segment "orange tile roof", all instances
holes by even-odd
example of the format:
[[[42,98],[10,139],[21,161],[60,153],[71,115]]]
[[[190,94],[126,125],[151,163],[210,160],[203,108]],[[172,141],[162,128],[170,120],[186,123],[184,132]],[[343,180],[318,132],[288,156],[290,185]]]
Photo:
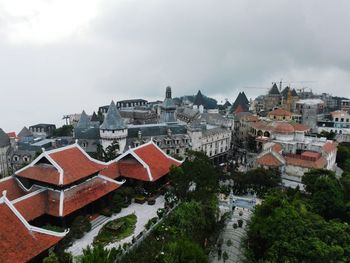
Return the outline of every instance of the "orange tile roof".
[[[336,143],[332,142],[326,142],[323,147],[323,149],[326,153],[330,153],[335,150],[337,149],[337,147]]]
[[[71,189],[69,191],[65,191],[64,195],[63,216],[66,216],[71,213],[83,207],[104,196],[120,187],[121,185],[99,178],[96,178],[79,186]]]
[[[146,168],[144,168],[142,164],[139,163],[135,160],[122,160],[120,161],[119,162],[120,172],[122,176],[133,179],[144,181],[150,181],[149,176]]]
[[[48,198],[47,191],[44,191],[40,193],[15,203],[14,205],[16,208],[22,215],[27,221],[30,221],[41,216],[45,214],[47,210],[47,202]]]
[[[290,124],[294,127],[295,131],[306,131],[310,130],[310,128],[303,124],[291,122]]]
[[[327,160],[322,157],[320,158],[316,161],[305,160],[303,159],[290,157],[286,156],[285,159],[288,165],[304,167],[305,168],[316,168],[320,169],[325,168],[327,164]]]
[[[0,182],[0,195],[5,189],[7,192],[7,197],[9,200],[13,200],[25,195],[27,193],[19,187],[18,183],[16,181],[13,177],[10,177],[5,179]]]
[[[19,263],[26,262],[32,259],[46,250],[50,248],[56,244],[61,240],[61,237],[54,236],[46,234],[39,233],[34,231],[29,231],[28,229],[13,212],[5,203],[0,204],[0,252],[0,262],[5,263],[12,263],[14,262]]]
[[[68,185],[86,177],[96,174],[107,166],[96,161],[90,160],[83,151],[79,147],[74,145],[70,145],[61,149],[57,149],[47,153],[53,160],[63,171],[63,185]],[[42,164],[38,163],[27,167],[23,169],[16,172],[16,175],[34,180],[48,183],[58,185],[60,182],[60,174],[58,168],[54,166],[54,162],[52,165],[46,164]]]
[[[278,108],[279,109],[276,109],[272,111],[271,110],[268,114],[268,116],[288,116],[288,117],[292,116],[292,113],[286,110]]]
[[[116,179],[117,178],[121,175],[120,170],[119,163],[115,162],[114,162],[110,164],[106,167],[106,168],[99,172],[99,174],[106,176],[112,179]]]
[[[7,134],[10,139],[15,138],[17,138],[16,133],[17,132],[11,132],[7,133]]]
[[[282,163],[271,153],[267,153],[256,160],[257,164],[265,166],[276,167],[278,167],[282,165]]]
[[[69,184],[83,178],[94,174],[105,168],[105,165],[99,164],[93,161],[89,160],[86,156],[81,150],[76,147],[71,148],[64,150],[49,154],[52,159],[63,169],[64,173],[64,184]]]
[[[303,157],[312,158],[316,160],[318,160],[321,156],[321,154],[317,152],[307,151],[304,152],[300,155]]]
[[[173,160],[172,158],[168,157],[163,153],[161,149],[156,146],[152,143],[151,144],[145,145],[134,150],[135,153],[149,166],[153,181],[157,180],[168,173],[170,168],[173,165],[178,166],[182,163],[181,162]]]
[[[237,105],[239,106],[235,109],[234,113],[236,113],[245,112],[244,108],[240,105]]]
[[[27,168],[26,169],[16,173],[19,177],[22,177],[42,182],[44,182],[57,185],[59,183],[59,179],[60,175],[56,168],[54,166],[46,164],[38,164]]]
[[[290,133],[294,133],[295,129],[294,128],[290,123],[281,121],[279,122],[273,122],[274,132],[279,133],[286,134]]]
[[[272,146],[272,150],[278,153],[282,151],[282,149],[283,149],[281,145],[282,144],[276,143]]]

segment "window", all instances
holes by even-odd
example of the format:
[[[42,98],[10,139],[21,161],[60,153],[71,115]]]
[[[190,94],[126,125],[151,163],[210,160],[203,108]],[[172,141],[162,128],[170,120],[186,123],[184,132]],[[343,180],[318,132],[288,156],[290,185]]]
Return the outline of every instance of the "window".
[[[29,157],[28,156],[24,156],[23,159],[24,162],[29,162]]]
[[[170,154],[170,150],[168,148],[166,151],[167,154]]]
[[[335,118],[335,121],[339,121],[339,118]]]

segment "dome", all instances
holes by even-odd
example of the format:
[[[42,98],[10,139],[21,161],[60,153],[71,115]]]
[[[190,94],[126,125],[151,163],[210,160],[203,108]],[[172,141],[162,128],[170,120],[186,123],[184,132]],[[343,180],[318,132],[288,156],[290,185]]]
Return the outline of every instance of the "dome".
[[[286,122],[277,122],[275,123],[274,124],[274,132],[276,133],[283,134],[287,134],[294,133],[295,129],[294,128],[290,123]]]

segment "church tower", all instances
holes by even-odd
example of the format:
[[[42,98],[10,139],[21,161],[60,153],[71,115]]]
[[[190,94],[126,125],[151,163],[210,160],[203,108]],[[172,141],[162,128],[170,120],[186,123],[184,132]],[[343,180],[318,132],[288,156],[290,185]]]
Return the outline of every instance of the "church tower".
[[[100,127],[100,133],[101,143],[104,149],[111,145],[113,141],[117,141],[119,144],[119,153],[123,153],[126,145],[126,141],[128,132],[127,127],[124,122],[113,100],[112,101],[102,124]]]
[[[166,89],[166,94],[165,99],[162,104],[161,107],[160,122],[165,123],[172,123],[176,122],[175,114],[176,108],[176,106],[172,98],[171,86],[170,88],[169,85]]]

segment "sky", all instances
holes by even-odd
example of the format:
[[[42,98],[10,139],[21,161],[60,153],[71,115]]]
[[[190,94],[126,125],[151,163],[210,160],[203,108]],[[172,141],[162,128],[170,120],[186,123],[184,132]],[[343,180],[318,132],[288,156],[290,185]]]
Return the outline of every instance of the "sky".
[[[231,103],[240,91],[245,91],[249,98],[266,93],[272,82],[284,81],[284,85],[290,85],[295,88],[307,87],[318,93],[326,92],[334,95],[350,97],[350,52],[349,15],[350,1],[345,0],[198,0],[20,0],[0,0],[0,89],[1,93],[0,110],[1,114],[0,129],[19,132],[22,127],[40,123],[63,124],[62,116],[66,114],[79,113],[84,109],[89,115],[101,105],[108,105],[111,100],[142,98],[153,100],[164,98],[166,86],[172,86],[173,96],[190,95],[196,94],[199,89],[206,95],[216,98],[219,103],[227,98]]]

